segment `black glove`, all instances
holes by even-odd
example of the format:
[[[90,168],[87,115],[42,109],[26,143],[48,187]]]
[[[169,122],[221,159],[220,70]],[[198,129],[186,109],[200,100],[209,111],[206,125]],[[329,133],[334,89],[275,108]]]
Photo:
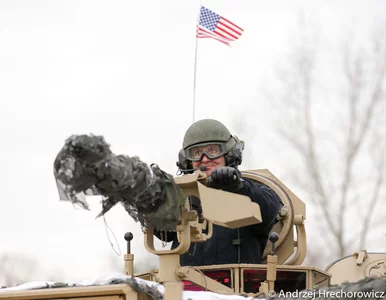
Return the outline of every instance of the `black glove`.
[[[210,187],[227,191],[234,192],[238,190],[243,187],[243,184],[241,178],[240,173],[237,169],[230,167],[221,167],[219,168],[214,170],[208,178],[208,182],[207,186]]]

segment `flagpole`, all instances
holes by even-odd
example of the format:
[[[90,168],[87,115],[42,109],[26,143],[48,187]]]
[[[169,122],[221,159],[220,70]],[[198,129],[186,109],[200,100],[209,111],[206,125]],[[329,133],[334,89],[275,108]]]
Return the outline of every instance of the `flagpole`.
[[[196,81],[197,63],[197,56],[198,42],[198,38],[196,37],[195,51],[194,68],[194,72],[193,89],[193,118],[192,123],[196,122],[195,121],[195,109],[196,91]]]
[[[195,121],[195,110],[196,92],[196,80],[197,66],[197,62],[198,44],[197,29],[200,22],[201,8],[202,4],[202,0],[200,0],[200,7],[198,16],[196,24],[196,37],[195,50],[194,67],[194,71],[193,90],[193,118],[192,123],[196,122]]]

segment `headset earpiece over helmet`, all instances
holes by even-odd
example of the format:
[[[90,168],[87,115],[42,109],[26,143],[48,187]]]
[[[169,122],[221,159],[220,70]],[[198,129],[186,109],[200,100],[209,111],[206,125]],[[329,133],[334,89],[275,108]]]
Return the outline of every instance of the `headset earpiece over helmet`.
[[[244,146],[244,142],[239,140],[237,136],[232,136],[228,129],[219,121],[211,119],[204,119],[196,122],[189,127],[185,134],[182,148],[179,152],[177,166],[182,173],[192,173],[192,160],[196,159],[194,158],[201,159],[203,154],[194,152],[193,151],[200,146],[204,147],[208,145],[215,146],[213,150],[213,158],[224,155],[226,166],[231,166],[237,168],[242,162],[242,157]],[[204,152],[209,158],[211,153]]]

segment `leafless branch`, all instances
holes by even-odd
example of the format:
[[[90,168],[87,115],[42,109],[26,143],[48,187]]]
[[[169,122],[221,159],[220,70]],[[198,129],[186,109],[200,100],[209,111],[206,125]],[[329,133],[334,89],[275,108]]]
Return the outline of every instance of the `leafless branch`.
[[[341,189],[341,197],[339,207],[339,211],[345,211],[347,206],[347,193],[351,183],[351,181],[353,162],[358,149],[354,145],[358,143],[355,140],[356,130],[358,119],[358,103],[362,87],[363,75],[363,60],[361,56],[357,56],[352,61],[348,45],[344,58],[344,73],[347,79],[349,95],[348,107],[349,125],[346,140],[346,153],[347,153],[344,164],[342,181],[343,183]],[[340,253],[343,257],[344,253],[344,234],[345,214],[342,214],[338,221],[338,235],[337,237],[339,241]]]
[[[385,162],[386,150],[386,143],[384,139],[381,143],[381,149],[378,156],[377,154],[374,159],[374,163],[377,173],[376,181],[374,187],[371,197],[370,203],[369,203],[367,212],[363,220],[363,225],[360,237],[360,245],[362,248],[366,244],[366,240],[367,234],[370,228],[370,225],[375,208],[377,203],[380,199],[380,192],[384,182],[385,182],[385,174],[386,166]]]
[[[290,60],[291,64],[285,76],[282,72],[279,81],[283,87],[285,97],[276,97],[281,101],[279,106],[288,105],[292,112],[290,116],[281,114],[278,133],[284,140],[288,142],[303,160],[304,168],[308,171],[300,179],[303,189],[308,186],[309,194],[309,200],[316,206],[324,221],[316,226],[326,226],[329,233],[329,238],[334,237],[333,243],[325,237],[321,237],[326,244],[335,244],[339,256],[345,256],[348,248],[354,244],[359,246],[364,244],[370,228],[374,222],[375,205],[380,202],[382,192],[385,186],[385,154],[376,156],[377,162],[374,174],[376,179],[363,178],[365,173],[357,171],[360,164],[368,164],[369,158],[365,151],[371,136],[373,127],[379,122],[381,115],[377,110],[385,94],[383,89],[385,85],[386,61],[386,48],[381,45],[381,39],[375,39],[375,51],[371,53],[347,43],[343,49],[343,67],[341,75],[336,71],[336,77],[341,76],[338,82],[346,82],[345,93],[343,93],[342,84],[338,85],[339,103],[347,103],[346,110],[332,108],[332,115],[339,116],[339,122],[331,121],[324,132],[318,130],[316,120],[322,116],[315,108],[318,96],[315,92],[320,84],[315,47],[305,36],[300,34],[301,42],[294,47],[295,56],[291,56]],[[350,221],[351,209],[354,205],[360,208],[357,213],[361,219],[359,230],[347,232]],[[331,147],[320,152],[321,142],[328,140],[327,145],[335,145],[335,149]],[[371,200],[364,204],[365,199],[364,194]],[[374,70],[368,67],[374,65]]]

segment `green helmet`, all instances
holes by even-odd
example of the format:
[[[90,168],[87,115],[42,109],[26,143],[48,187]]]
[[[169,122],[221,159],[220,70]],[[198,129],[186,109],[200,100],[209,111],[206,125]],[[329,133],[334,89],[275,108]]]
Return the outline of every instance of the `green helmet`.
[[[236,167],[242,163],[242,152],[244,148],[244,142],[239,140],[237,136],[233,136],[227,128],[219,121],[211,119],[203,119],[192,124],[187,130],[184,137],[182,148],[179,152],[177,165],[183,173],[192,173],[192,161],[197,160],[195,161],[201,160],[202,156],[201,154],[196,160],[192,156],[190,150],[197,146],[202,146],[208,144],[215,144],[219,149],[216,154],[212,157],[206,153],[207,156],[213,159],[224,155],[226,165]]]

